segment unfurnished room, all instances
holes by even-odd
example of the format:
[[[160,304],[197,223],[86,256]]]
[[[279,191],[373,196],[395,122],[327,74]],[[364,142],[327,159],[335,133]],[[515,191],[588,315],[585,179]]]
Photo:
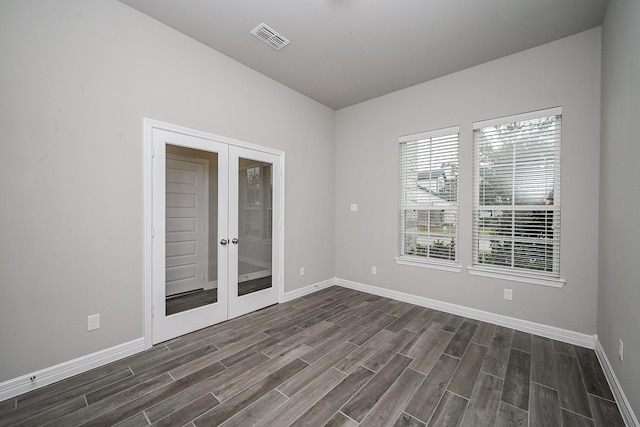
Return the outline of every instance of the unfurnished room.
[[[640,230],[636,216],[640,209],[640,4],[638,0],[270,0],[1,0],[0,9],[0,426],[194,426],[640,426]]]

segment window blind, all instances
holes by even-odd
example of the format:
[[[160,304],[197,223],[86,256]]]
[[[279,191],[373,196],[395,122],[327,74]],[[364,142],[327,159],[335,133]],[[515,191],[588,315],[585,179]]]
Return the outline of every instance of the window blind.
[[[399,255],[421,260],[448,263],[457,263],[458,208],[459,138],[459,129],[456,127],[400,137],[399,141],[400,145],[399,168],[399,196]]]
[[[473,265],[519,274],[559,277],[560,269],[560,228],[561,208],[560,191],[561,153],[561,110],[553,109],[493,121],[474,124],[474,199],[473,222]]]

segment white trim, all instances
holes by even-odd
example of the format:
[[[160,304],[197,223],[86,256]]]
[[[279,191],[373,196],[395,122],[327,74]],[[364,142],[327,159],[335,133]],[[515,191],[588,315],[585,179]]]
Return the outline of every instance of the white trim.
[[[630,427],[636,427],[640,426],[638,420],[633,411],[632,407],[625,394],[618,380],[611,364],[599,340],[597,334],[594,338],[595,347],[595,351],[609,385],[611,389],[625,424]]]
[[[62,363],[0,383],[0,401],[2,401],[62,380],[121,359],[145,350],[145,343],[144,338],[139,338],[134,340]],[[30,381],[35,375],[35,381]]]
[[[279,291],[279,301],[283,303],[285,294],[284,290],[285,286],[284,276],[285,258],[285,206],[285,198],[286,194],[285,187],[285,153],[280,151],[280,167],[279,171],[273,171],[278,173],[280,180],[280,224],[272,224],[272,241],[276,231],[279,232],[279,240],[280,244],[278,246],[279,271],[276,280]]]
[[[427,268],[440,270],[452,272],[459,272],[462,270],[461,265],[440,263],[427,261],[428,260],[423,261],[415,260],[403,257],[396,257],[395,260],[396,264],[416,267],[423,268]]]
[[[520,114],[491,119],[475,122],[473,122],[473,130],[476,130],[485,127],[493,126],[527,120],[536,119],[543,117],[562,115],[562,107],[554,107],[547,109],[532,111]]]
[[[152,337],[152,330],[153,302],[152,298],[153,280],[153,200],[152,194],[153,172],[153,129],[155,121],[145,118],[143,122],[143,174],[144,180],[143,184],[144,192],[143,242],[144,254],[143,283],[144,303],[143,307],[144,315],[144,348],[147,349],[151,348],[153,344]]]
[[[431,131],[422,132],[403,136],[399,137],[399,143],[405,142],[416,141],[424,139],[433,138],[455,134],[459,134],[459,126],[454,126],[452,127],[444,128]]]
[[[336,285],[389,298],[470,318],[522,331],[591,349],[594,347],[594,336],[564,329],[493,313],[458,305],[387,289],[338,278],[336,278]]]
[[[552,287],[561,288],[566,284],[566,280],[561,278],[536,277],[532,275],[520,275],[507,271],[497,271],[487,268],[476,266],[469,266],[467,269],[470,275],[474,275],[498,279],[515,281]]]
[[[283,152],[279,150],[227,137],[210,133],[189,128],[169,123],[147,118],[144,118],[144,127],[150,130],[155,129],[182,134],[207,140],[224,143],[230,145],[281,156]]]
[[[330,279],[303,287],[295,290],[286,292],[281,302],[287,302],[298,298],[318,291],[325,288],[336,285],[336,277]]]

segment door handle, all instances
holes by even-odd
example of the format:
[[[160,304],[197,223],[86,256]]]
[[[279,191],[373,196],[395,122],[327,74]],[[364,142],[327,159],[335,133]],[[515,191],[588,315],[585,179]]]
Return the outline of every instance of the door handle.
[[[221,239],[220,242],[220,244],[224,246],[225,245],[227,245],[228,241],[225,239]]]
[[[233,244],[238,244],[239,242],[238,238],[233,238],[232,241]]]

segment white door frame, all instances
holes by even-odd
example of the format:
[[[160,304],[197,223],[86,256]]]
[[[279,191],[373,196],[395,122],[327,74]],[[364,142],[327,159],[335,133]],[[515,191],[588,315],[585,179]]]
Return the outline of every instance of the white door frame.
[[[280,224],[273,224],[273,240],[278,240],[277,249],[277,258],[278,262],[273,264],[273,285],[278,291],[278,299],[280,303],[284,302],[284,257],[285,185],[285,153],[278,150],[180,126],[147,118],[144,118],[143,127],[144,138],[143,157],[144,205],[144,239],[143,243],[144,255],[143,287],[144,297],[144,336],[145,350],[153,345],[152,329],[153,305],[152,297],[153,283],[153,157],[153,133],[155,129],[178,133],[195,137],[259,151],[279,156],[280,160],[280,171],[274,171],[274,179],[279,179],[282,196],[279,201],[280,213]]]

